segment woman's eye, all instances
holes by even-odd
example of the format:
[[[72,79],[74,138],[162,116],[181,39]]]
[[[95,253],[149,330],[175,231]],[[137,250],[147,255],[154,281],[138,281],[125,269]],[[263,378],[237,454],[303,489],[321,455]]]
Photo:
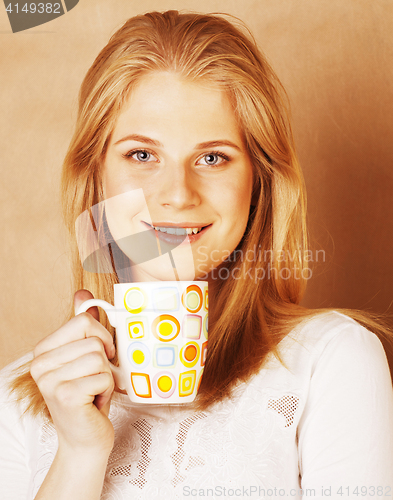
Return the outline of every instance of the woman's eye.
[[[125,155],[124,155],[127,159],[131,158],[139,162],[143,162],[145,163],[150,161],[154,158],[152,154],[145,150],[134,150],[132,151],[131,151]]]
[[[210,166],[214,166],[219,165],[226,161],[230,160],[228,156],[222,153],[210,153],[203,156],[200,161],[204,160],[204,163],[201,163]]]

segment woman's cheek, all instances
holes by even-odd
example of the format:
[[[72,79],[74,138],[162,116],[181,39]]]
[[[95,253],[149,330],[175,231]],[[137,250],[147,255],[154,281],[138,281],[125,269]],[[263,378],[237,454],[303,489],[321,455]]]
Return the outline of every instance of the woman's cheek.
[[[138,232],[146,230],[146,227],[142,221],[152,224],[149,210],[142,188],[127,191],[105,199],[105,212],[110,232],[114,239],[117,240],[129,236]]]

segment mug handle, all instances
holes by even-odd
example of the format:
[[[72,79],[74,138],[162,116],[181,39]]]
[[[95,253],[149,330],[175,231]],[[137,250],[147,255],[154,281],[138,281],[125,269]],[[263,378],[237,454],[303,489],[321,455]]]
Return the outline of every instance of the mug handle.
[[[75,315],[78,315],[82,313],[87,311],[90,307],[96,306],[102,308],[106,313],[108,317],[109,322],[113,327],[117,328],[116,315],[115,313],[116,311],[115,307],[111,304],[103,300],[99,299],[89,299],[81,304],[78,308]],[[120,368],[115,366],[109,361],[111,371],[117,386],[122,390],[126,390],[126,386],[122,372]]]

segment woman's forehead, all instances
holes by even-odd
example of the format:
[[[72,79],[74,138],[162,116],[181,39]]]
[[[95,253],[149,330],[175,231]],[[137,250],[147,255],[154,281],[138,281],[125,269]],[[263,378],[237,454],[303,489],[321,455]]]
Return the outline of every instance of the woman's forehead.
[[[124,134],[137,133],[145,135],[154,132],[164,135],[171,132],[180,135],[192,134],[207,135],[220,132],[234,136],[239,136],[238,120],[234,112],[227,92],[218,85],[208,81],[188,79],[174,72],[160,72],[156,71],[144,76],[132,90],[122,107],[116,121],[114,131],[112,136],[113,142],[119,141]]]

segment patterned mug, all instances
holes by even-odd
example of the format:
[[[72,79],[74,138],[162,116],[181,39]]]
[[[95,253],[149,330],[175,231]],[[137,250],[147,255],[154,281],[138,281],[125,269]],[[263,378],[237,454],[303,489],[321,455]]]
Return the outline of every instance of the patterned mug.
[[[202,378],[207,351],[208,325],[208,283],[204,281],[157,281],[151,282],[122,283],[114,285],[114,306],[105,301],[98,299],[87,300],[78,309],[77,314],[87,311],[91,306],[98,306],[105,310],[111,325],[116,328],[117,349],[119,368],[111,364],[111,369],[117,385],[120,389],[126,390],[131,402],[146,404],[179,404],[192,402],[195,398]]]

